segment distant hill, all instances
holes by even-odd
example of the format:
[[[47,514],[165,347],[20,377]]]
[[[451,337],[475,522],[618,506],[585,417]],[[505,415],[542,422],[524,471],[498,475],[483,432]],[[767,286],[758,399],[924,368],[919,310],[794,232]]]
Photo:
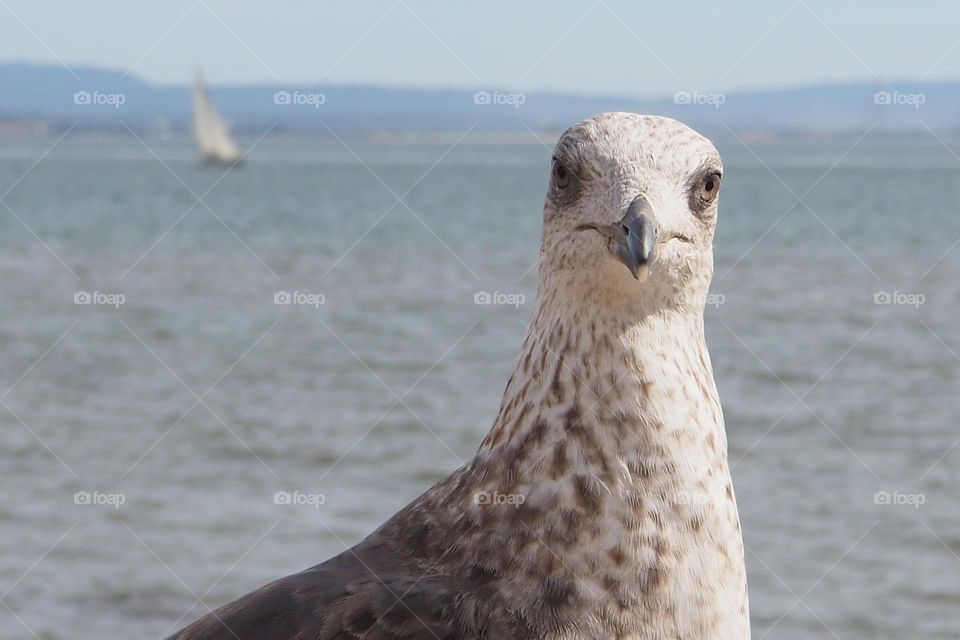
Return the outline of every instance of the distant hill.
[[[220,112],[239,131],[261,131],[277,121],[277,131],[324,132],[326,125],[339,132],[364,133],[460,133],[476,121],[476,132],[500,132],[555,131],[590,114],[602,111],[621,110],[671,115],[707,132],[733,130],[760,133],[837,133],[861,131],[876,120],[880,129],[892,132],[956,129],[960,126],[960,83],[893,82],[881,84],[842,84],[712,94],[689,90],[655,100],[621,96],[587,96],[540,92],[516,93],[504,88],[478,87],[477,91],[341,85],[288,85],[220,86],[213,81],[210,92]],[[79,119],[81,128],[91,130],[122,130],[124,123],[136,129],[188,130],[190,126],[191,90],[189,82],[172,86],[154,85],[117,70],[75,67],[72,72],[62,67],[10,63],[0,64],[0,121],[44,121],[56,130]]]

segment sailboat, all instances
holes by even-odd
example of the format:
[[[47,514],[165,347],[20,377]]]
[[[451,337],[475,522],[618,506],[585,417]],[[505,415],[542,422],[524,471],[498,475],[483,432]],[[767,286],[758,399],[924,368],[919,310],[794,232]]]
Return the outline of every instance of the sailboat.
[[[234,166],[241,163],[243,157],[234,141],[230,137],[227,128],[215,108],[210,98],[201,74],[199,72],[195,75],[193,100],[194,114],[194,131],[196,143],[201,157],[201,163],[205,165]]]

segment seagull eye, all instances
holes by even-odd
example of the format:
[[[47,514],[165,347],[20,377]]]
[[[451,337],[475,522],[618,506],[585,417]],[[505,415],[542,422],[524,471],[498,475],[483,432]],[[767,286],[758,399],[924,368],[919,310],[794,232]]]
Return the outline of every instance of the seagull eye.
[[[698,189],[698,194],[702,202],[709,203],[715,200],[718,194],[721,180],[721,174],[715,172],[706,176],[700,183]]]
[[[566,188],[569,183],[569,171],[559,159],[553,158],[552,174],[554,183],[558,189],[562,190]]]

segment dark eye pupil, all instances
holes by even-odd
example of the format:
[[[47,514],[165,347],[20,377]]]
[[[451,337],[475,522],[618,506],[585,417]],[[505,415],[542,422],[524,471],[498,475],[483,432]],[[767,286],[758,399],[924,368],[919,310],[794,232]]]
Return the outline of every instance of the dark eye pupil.
[[[556,177],[561,180],[565,179],[567,174],[566,170],[564,166],[558,162],[556,163],[555,172]]]
[[[705,185],[705,189],[707,192],[711,192],[714,188],[714,184],[713,180],[708,180]]]

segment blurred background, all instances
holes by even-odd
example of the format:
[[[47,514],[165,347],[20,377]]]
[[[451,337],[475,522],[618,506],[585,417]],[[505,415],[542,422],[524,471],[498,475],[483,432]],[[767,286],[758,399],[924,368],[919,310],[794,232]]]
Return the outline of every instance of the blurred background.
[[[0,0],[0,639],[160,638],[214,606],[340,552],[470,457],[491,423],[534,302],[541,212],[553,141],[566,126],[597,111],[628,110],[677,117],[715,140],[726,165],[706,330],[727,422],[731,463],[745,535],[754,638],[960,638],[960,532],[958,422],[960,267],[960,41],[955,3],[849,2],[678,3],[653,9],[621,1],[443,4],[417,0],[269,4],[226,0],[52,3]]]

